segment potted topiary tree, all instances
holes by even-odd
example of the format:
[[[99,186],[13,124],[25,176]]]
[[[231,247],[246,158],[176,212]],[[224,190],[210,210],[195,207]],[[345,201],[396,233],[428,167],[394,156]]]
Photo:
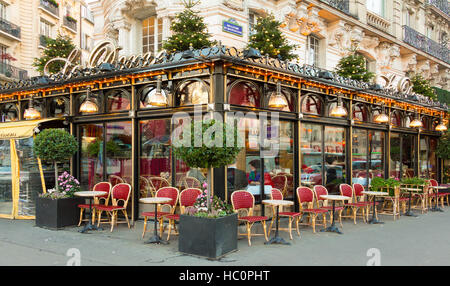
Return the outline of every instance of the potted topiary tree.
[[[228,253],[237,249],[237,214],[233,212],[232,207],[224,202],[216,196],[212,197],[212,189],[211,178],[213,168],[219,168],[234,163],[242,145],[237,128],[225,123],[213,119],[204,121],[193,121],[185,126],[181,134],[182,138],[174,141],[173,152],[191,168],[208,168],[208,183],[203,186],[205,190],[188,213],[180,215],[179,230],[179,251],[185,253],[216,259]],[[198,138],[202,138],[201,144],[195,144]]]
[[[77,205],[85,201],[81,198],[75,198],[74,193],[80,189],[80,184],[78,180],[66,172],[58,177],[58,163],[69,160],[75,153],[78,149],[78,144],[75,138],[69,133],[62,129],[45,129],[37,135],[34,141],[33,149],[35,156],[42,160],[53,164],[55,171],[55,185],[54,189],[50,189],[45,193],[39,196],[36,202],[36,226],[53,229],[58,229],[63,227],[77,224],[79,211]]]

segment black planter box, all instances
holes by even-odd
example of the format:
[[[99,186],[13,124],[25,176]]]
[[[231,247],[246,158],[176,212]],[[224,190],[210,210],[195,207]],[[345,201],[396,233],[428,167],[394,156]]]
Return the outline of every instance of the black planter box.
[[[181,215],[179,225],[179,251],[185,253],[215,259],[219,258],[228,253],[237,250],[238,224],[237,214],[233,214],[225,217],[217,218],[204,218],[186,215]]]
[[[77,225],[79,221],[79,217],[80,211],[77,205],[85,203],[85,199],[81,198],[69,198],[52,200],[52,199],[38,197],[36,201],[36,218],[35,220],[36,226],[51,229],[59,229],[64,227],[69,226]]]

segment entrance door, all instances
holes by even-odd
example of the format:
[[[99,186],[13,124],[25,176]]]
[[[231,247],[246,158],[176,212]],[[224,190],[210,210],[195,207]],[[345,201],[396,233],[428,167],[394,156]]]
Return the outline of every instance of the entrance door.
[[[10,140],[0,140],[0,216],[7,217],[12,216],[13,205],[11,176],[12,172],[11,167]]]

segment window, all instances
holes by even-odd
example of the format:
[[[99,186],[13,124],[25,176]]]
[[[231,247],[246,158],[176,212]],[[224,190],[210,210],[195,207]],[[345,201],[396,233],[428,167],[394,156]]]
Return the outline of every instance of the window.
[[[153,54],[157,53],[162,47],[162,38],[163,22],[161,18],[159,19],[155,17],[151,17],[142,21],[143,52],[144,54],[150,52]]]
[[[6,11],[7,9],[7,5],[5,3],[1,3],[0,1],[0,19],[5,19],[6,21],[6,15],[7,15]]]
[[[2,56],[7,54],[7,47],[5,46],[0,44],[0,62],[3,63],[9,62],[9,58],[8,60],[5,56]]]
[[[243,81],[239,81],[232,86],[230,90],[229,101],[230,104],[246,106],[260,108],[260,94],[257,87],[252,83]]]
[[[40,24],[40,35],[43,35],[47,37],[51,37],[52,25],[49,23],[41,19]]]
[[[322,103],[321,99],[317,96],[311,95],[305,95],[301,101],[301,110],[304,114],[305,113],[317,115],[321,115],[322,113]]]
[[[367,6],[367,10],[368,10],[379,15],[383,17],[385,16],[385,4],[384,0],[367,0],[366,4]]]
[[[258,15],[253,12],[250,12],[249,15],[249,36],[250,36],[256,33],[255,28],[255,27],[257,23],[257,19]]]
[[[81,48],[86,50],[90,50],[92,47],[92,40],[90,36],[84,33],[82,33],[81,38]]]
[[[431,39],[433,39],[434,29],[434,27],[432,26],[427,26],[426,29],[426,36]]]
[[[70,16],[71,14],[71,6],[70,5],[66,5],[65,8],[65,16]]]
[[[82,7],[81,11],[82,15],[82,17],[92,22],[92,23],[94,22],[94,18],[92,13],[91,10],[90,10],[85,6],[80,6]]]
[[[306,55],[307,60],[307,64],[313,66],[318,66],[319,64],[319,40],[318,38],[313,36],[309,36],[308,38],[307,57]]]

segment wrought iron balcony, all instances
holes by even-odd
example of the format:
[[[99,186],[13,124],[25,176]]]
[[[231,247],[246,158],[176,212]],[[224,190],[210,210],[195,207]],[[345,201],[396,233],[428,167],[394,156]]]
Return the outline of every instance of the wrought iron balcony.
[[[433,6],[437,8],[443,12],[444,13],[450,16],[450,8],[447,0],[427,0],[427,2],[428,4]]]
[[[63,23],[64,25],[74,31],[77,31],[77,22],[72,20],[72,19],[66,16],[65,18],[64,16]]]
[[[0,30],[9,34],[17,38],[20,38],[21,34],[21,29],[19,26],[15,25],[4,19],[0,18]]]
[[[40,7],[41,7],[48,11],[54,15],[58,16],[59,18],[59,7],[48,1],[44,0],[40,0]]]
[[[347,14],[350,14],[349,4],[349,0],[319,0],[333,7],[334,8],[339,10]]]
[[[8,77],[18,80],[24,80],[28,78],[28,76],[27,71],[16,67],[9,64],[5,62],[0,62],[0,74],[2,74]]]
[[[445,46],[438,43],[432,40],[424,35],[405,25],[403,28],[403,41],[412,46],[433,56],[445,62],[450,64],[450,58],[449,49]]]

